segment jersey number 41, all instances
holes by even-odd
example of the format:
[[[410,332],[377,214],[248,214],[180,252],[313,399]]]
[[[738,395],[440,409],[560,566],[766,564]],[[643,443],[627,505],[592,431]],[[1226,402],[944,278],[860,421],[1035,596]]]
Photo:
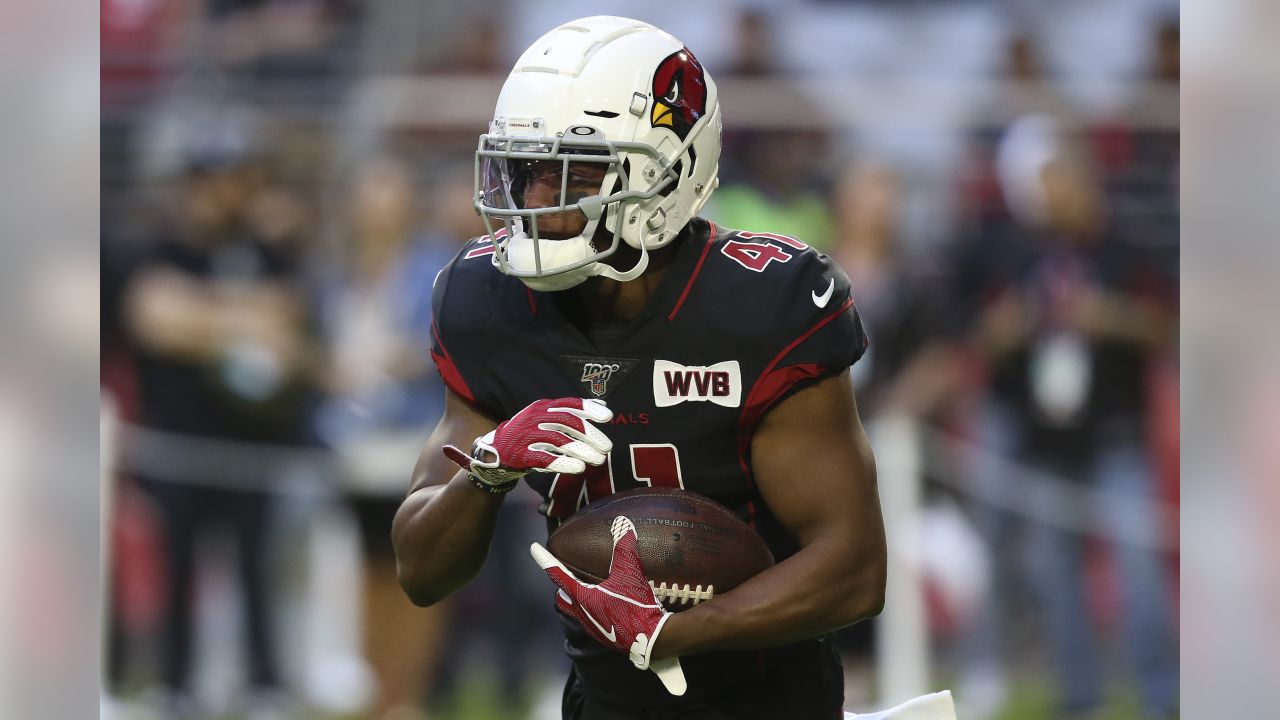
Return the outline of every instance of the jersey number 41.
[[[617,488],[613,467],[612,452],[601,466],[587,466],[586,472],[577,475],[559,474],[555,477],[548,493],[547,516],[563,521],[583,506],[627,488]],[[633,444],[629,446],[632,487],[657,487],[684,488],[678,449],[673,444]]]

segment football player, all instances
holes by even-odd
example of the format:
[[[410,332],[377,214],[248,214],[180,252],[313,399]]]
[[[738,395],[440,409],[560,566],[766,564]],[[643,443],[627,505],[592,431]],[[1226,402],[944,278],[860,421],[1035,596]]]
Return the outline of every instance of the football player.
[[[553,580],[573,668],[564,693],[564,718],[840,718],[843,695],[841,664],[827,633],[879,613],[885,597],[885,544],[872,455],[857,412],[848,370],[868,345],[845,275],[829,259],[794,237],[729,230],[697,216],[717,183],[722,121],[716,86],[694,55],[671,35],[641,21],[593,16],[563,25],[541,37],[521,56],[501,91],[493,120],[477,146],[475,204],[490,232],[469,242],[434,281],[432,355],[448,388],[446,413],[426,445],[393,529],[401,583],[415,604],[430,605],[466,584],[483,565],[503,495],[523,480],[540,494],[550,530],[587,503],[635,486],[680,487],[709,497],[732,509],[765,539],[779,563],[735,589],[675,615],[664,610],[643,576],[629,522],[615,523],[612,576],[600,586],[582,585],[539,545],[533,554]]]

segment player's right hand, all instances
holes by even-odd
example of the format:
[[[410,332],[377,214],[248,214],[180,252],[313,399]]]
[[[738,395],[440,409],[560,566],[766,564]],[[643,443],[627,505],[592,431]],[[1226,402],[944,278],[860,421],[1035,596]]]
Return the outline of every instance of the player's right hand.
[[[596,399],[560,398],[536,401],[474,442],[470,455],[452,445],[445,445],[442,450],[446,456],[468,472],[477,486],[490,492],[501,493],[511,490],[530,471],[576,474],[584,472],[587,464],[602,465],[612,448],[612,443],[593,423],[607,423],[614,415],[602,401]]]
[[[655,661],[652,656],[659,634],[673,613],[663,608],[646,576],[638,550],[638,538],[633,521],[625,516],[616,516],[611,525],[613,547],[608,578],[598,585],[580,582],[563,563],[538,543],[531,544],[531,554],[560,590],[556,598],[557,609],[577,620],[591,637],[608,648],[627,655],[639,670],[652,669],[672,695],[683,695],[688,685],[678,658],[673,657]]]

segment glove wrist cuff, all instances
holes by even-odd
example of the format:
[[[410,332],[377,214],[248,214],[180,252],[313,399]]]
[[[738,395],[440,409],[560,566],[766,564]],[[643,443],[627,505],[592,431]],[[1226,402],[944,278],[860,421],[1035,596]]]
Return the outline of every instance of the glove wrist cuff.
[[[494,494],[502,494],[514,489],[525,474],[523,471],[511,470],[501,467],[496,460],[492,462],[486,462],[480,459],[485,449],[478,441],[473,450],[472,460],[468,469],[468,475],[471,482],[481,489]]]
[[[519,484],[519,477],[513,478],[508,480],[495,482],[482,477],[472,470],[468,474],[468,478],[476,487],[489,493],[501,495],[511,491]]]
[[[660,633],[668,620],[672,617],[673,613],[664,610],[662,616],[647,638],[642,643],[638,643],[639,647],[634,644],[629,655],[632,662],[639,670],[646,670],[650,668],[653,651]]]
[[[493,432],[476,439],[473,443],[468,471],[469,478],[475,486],[492,494],[504,494],[515,488],[526,472],[502,467],[498,452],[493,443]]]

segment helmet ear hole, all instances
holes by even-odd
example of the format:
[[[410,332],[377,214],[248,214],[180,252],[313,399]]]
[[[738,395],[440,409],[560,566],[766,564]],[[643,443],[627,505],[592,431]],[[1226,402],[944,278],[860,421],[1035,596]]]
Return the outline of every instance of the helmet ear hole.
[[[677,180],[667,185],[660,193],[662,196],[667,196],[674,191],[681,180],[684,179],[683,170],[683,159],[679,159],[671,168],[676,176]]]

